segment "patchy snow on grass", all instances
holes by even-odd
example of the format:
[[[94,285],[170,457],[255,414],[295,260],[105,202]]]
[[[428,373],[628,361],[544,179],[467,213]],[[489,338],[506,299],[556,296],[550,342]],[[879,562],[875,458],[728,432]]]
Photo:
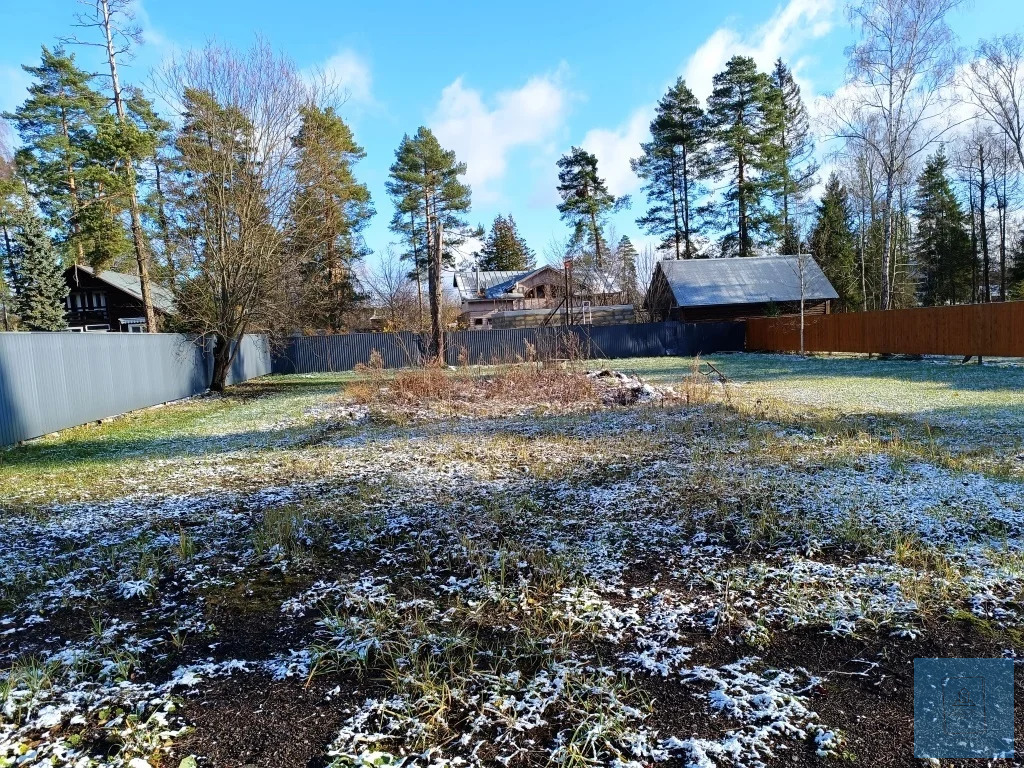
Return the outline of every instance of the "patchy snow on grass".
[[[18,496],[0,518],[0,660],[0,763],[117,767],[161,762],[191,723],[190,704],[227,677],[255,674],[297,687],[327,675],[338,694],[371,680],[373,692],[346,699],[346,720],[319,755],[337,765],[481,765],[598,764],[636,767],[674,760],[718,768],[840,754],[846,737],[814,711],[824,678],[771,661],[775,640],[793,630],[836,636],[917,637],[939,618],[964,614],[994,631],[1024,630],[1024,495],[1018,482],[982,472],[960,471],[872,434],[869,451],[861,435],[820,434],[814,424],[775,421],[762,410],[711,403],[692,407],[664,397],[660,405],[469,419],[427,417],[410,426],[376,422],[326,389],[215,404],[199,400],[175,415],[181,433],[160,436],[151,449],[131,442],[132,464],[115,467],[116,448],[66,496],[35,468],[10,481]],[[674,732],[671,713],[649,689],[669,685],[680,703],[710,722],[707,732]]]

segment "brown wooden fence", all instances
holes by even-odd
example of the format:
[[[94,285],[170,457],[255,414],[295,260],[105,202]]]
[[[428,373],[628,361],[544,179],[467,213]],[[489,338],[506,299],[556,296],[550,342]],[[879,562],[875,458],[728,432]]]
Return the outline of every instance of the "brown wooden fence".
[[[853,313],[805,317],[805,350],[811,352],[839,352],[907,354],[970,355],[1024,357],[1024,301]],[[750,319],[747,324],[746,347],[747,351],[800,351],[800,317],[781,317]]]

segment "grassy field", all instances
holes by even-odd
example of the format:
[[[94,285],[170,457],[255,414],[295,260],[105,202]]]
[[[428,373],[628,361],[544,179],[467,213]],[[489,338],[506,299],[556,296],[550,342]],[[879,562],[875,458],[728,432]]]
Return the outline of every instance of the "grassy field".
[[[60,434],[0,455],[0,697],[0,766],[464,766],[670,766],[913,765],[913,658],[1024,655],[1024,367],[737,354],[709,358],[729,381],[705,376],[706,362],[671,358],[614,361],[659,387],[647,402],[613,406],[598,381],[570,371],[546,375],[528,367],[455,372],[454,380],[381,373],[272,377],[236,387],[225,397],[202,397]]]

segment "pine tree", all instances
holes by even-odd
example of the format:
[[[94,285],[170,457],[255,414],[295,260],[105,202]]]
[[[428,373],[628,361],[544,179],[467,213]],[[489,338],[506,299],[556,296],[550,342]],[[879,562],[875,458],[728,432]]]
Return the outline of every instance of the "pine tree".
[[[965,217],[946,174],[949,163],[941,147],[927,162],[917,181],[917,189],[913,206],[916,216],[916,228],[911,245],[911,251],[921,277],[921,301],[926,305],[949,304],[971,300],[972,286],[972,255],[969,236],[965,226]]]
[[[707,162],[708,140],[706,118],[698,100],[680,77],[658,103],[655,119],[650,123],[651,141],[641,145],[643,155],[631,161],[632,170],[645,182],[644,188],[650,205],[646,213],[636,221],[646,232],[663,237],[659,249],[671,252],[676,259],[694,257],[697,251],[692,238],[701,231],[696,201],[707,191],[703,183],[708,173]]]
[[[727,179],[725,198],[731,211],[719,211],[721,229],[726,232],[721,241],[723,255],[753,256],[756,248],[769,240],[774,219],[767,202],[772,182],[771,174],[779,165],[779,148],[773,140],[773,101],[769,76],[759,72],[753,58],[734,56],[727,64],[725,70],[714,77],[712,93],[708,99],[707,112],[710,129],[715,142],[710,158],[716,177]]]
[[[22,326],[34,331],[58,331],[66,328],[65,303],[69,292],[57,252],[45,230],[45,225],[42,219],[26,210],[19,215],[13,238],[14,243],[11,273],[15,296],[14,308]]]
[[[812,254],[839,295],[840,306],[845,312],[859,309],[863,301],[860,284],[857,256],[857,239],[852,226],[852,214],[848,194],[837,174],[833,172],[829,178],[820,204],[817,209],[817,217],[812,231],[810,245]]]
[[[431,356],[443,360],[442,346],[440,273],[443,263],[451,263],[455,250],[471,236],[482,236],[482,232],[469,226],[464,217],[471,208],[471,188],[459,179],[466,174],[466,164],[458,161],[454,152],[443,148],[429,128],[420,127],[414,137],[405,136],[397,150],[386,187],[396,207],[390,228],[410,243],[404,257],[414,259],[415,274],[419,277],[422,264],[426,267],[431,318]]]
[[[138,88],[129,88],[126,104],[128,117],[141,133],[147,136],[151,147],[151,156],[138,158],[137,178],[146,185],[147,192],[140,204],[140,212],[148,232],[147,239],[151,246],[156,245],[153,255],[154,279],[174,285],[180,272],[175,250],[174,221],[168,206],[168,191],[174,168],[171,152],[174,144],[174,132],[172,124],[158,115],[149,99]]]
[[[594,256],[594,265],[598,270],[603,269],[607,254],[607,245],[603,240],[602,232],[607,215],[628,205],[628,197],[617,198],[610,193],[604,180],[598,175],[597,160],[596,156],[578,147],[572,147],[570,152],[557,161],[559,185],[557,189],[562,200],[558,207],[562,219],[573,227],[572,249],[590,248]]]
[[[535,253],[528,246],[519,233],[515,222],[511,214],[506,217],[500,215],[496,216],[489,233],[478,255],[478,265],[480,269],[489,270],[522,271],[535,269]]]
[[[24,71],[36,81],[30,86],[28,99],[12,113],[6,114],[18,132],[22,145],[16,156],[19,173],[27,183],[50,227],[58,232],[58,240],[76,261],[102,264],[108,261],[112,242],[123,242],[124,236],[110,231],[111,217],[98,210],[104,203],[103,187],[109,176],[103,162],[110,158],[98,158],[104,142],[97,142],[97,127],[103,120],[106,100],[92,88],[93,76],[80,69],[72,56],[66,55],[61,48],[51,51],[43,46],[39,67],[23,66]]]
[[[790,70],[780,58],[776,62],[771,77],[773,107],[771,111],[773,140],[777,144],[775,177],[773,181],[776,206],[775,236],[779,252],[787,254],[797,253],[799,244],[793,219],[794,203],[806,198],[814,184],[818,166],[813,157],[815,146],[811,132],[809,117],[798,86]]]
[[[302,314],[317,328],[339,329],[343,324],[342,314],[356,297],[352,265],[370,253],[361,234],[374,212],[369,191],[366,185],[356,180],[353,170],[354,164],[365,157],[365,152],[356,143],[350,128],[332,109],[309,105],[301,109],[302,124],[293,142],[299,153],[294,168],[297,186],[290,217],[292,258],[299,263],[305,284],[303,295],[308,309]]]

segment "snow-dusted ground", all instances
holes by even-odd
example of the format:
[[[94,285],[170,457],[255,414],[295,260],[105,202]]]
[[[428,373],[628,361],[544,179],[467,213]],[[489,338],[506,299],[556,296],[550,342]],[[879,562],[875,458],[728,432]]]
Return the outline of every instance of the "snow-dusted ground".
[[[846,680],[837,673],[776,661],[776,646],[795,631],[836,638],[913,639],[952,617],[969,617],[992,633],[995,652],[1020,655],[1014,639],[1024,626],[1024,493],[1016,478],[955,468],[907,435],[873,434],[870,419],[858,431],[832,432],[817,422],[777,421],[761,405],[765,390],[733,386],[727,406],[630,407],[534,418],[444,420],[400,428],[349,407],[315,378],[295,377],[263,397],[223,401],[199,400],[34,445],[0,468],[6,506],[0,521],[0,668],[0,765],[156,766],[194,750],[203,765],[203,731],[191,705],[217,680],[257,676],[303,684],[322,675],[333,687],[320,706],[344,710],[334,738],[313,747],[336,765],[614,765],[761,766],[843,756],[851,735],[819,713],[823,691]],[[345,693],[369,682],[374,692],[353,701]]]

